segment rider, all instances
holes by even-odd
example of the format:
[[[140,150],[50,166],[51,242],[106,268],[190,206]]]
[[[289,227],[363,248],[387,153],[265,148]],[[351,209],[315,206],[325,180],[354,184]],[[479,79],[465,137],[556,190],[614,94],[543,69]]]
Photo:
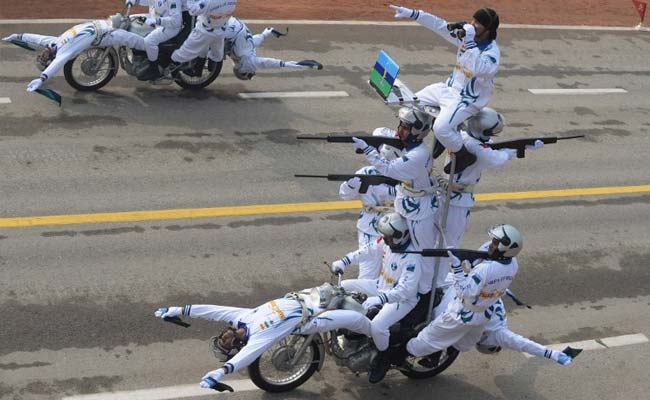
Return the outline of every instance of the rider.
[[[461,173],[455,173],[452,185],[446,225],[446,246],[454,248],[460,246],[470,214],[475,202],[474,192],[483,172],[488,169],[498,169],[503,167],[516,155],[516,150],[507,148],[498,150],[491,149],[488,144],[494,136],[502,132],[505,122],[503,115],[488,107],[484,107],[481,111],[461,125],[460,133],[465,147],[477,157],[477,161],[468,167]],[[438,176],[439,183],[444,186],[449,183],[448,174]],[[531,150],[542,148],[544,143],[538,140],[532,145],[525,147]],[[449,271],[449,259],[443,258],[441,264],[441,270]],[[440,219],[441,213],[437,213],[438,223],[441,223]]]
[[[398,111],[399,123],[396,133],[405,145],[402,156],[393,160],[389,160],[381,155],[376,149],[360,139],[353,138],[355,148],[363,150],[367,160],[379,173],[402,182],[397,188],[394,205],[397,212],[407,220],[411,239],[415,250],[435,247],[437,237],[434,225],[434,218],[438,208],[437,190],[439,186],[430,177],[433,161],[432,155],[423,141],[431,129],[433,117],[425,111],[403,107]],[[423,261],[422,279],[426,287],[424,293],[430,293],[434,272],[434,260],[427,259]],[[443,282],[447,271],[442,271],[439,275],[438,285]]]
[[[316,68],[320,70],[324,67],[316,60],[286,61],[274,58],[262,57],[257,56],[256,50],[267,37],[272,34],[277,37],[283,35],[273,28],[267,28],[260,34],[253,36],[244,22],[234,17],[230,17],[224,28],[227,52],[235,64],[233,67],[233,72],[238,79],[244,80],[248,80],[252,79],[258,69],[289,68],[305,69],[306,68]],[[207,56],[214,61],[224,59],[224,47],[216,47],[212,45]]]
[[[523,237],[513,225],[501,224],[488,229],[488,234],[491,239],[487,249],[490,259],[481,260],[466,276],[459,259],[449,252],[449,256],[452,260],[453,284],[447,291],[452,291],[453,297],[449,302],[445,310],[403,347],[397,348],[404,354],[398,354],[399,358],[407,356],[423,357],[428,356],[428,364],[436,366],[443,349],[462,343],[470,343],[472,346],[480,340],[486,326],[498,311],[496,304],[505,293],[517,272],[518,266],[516,255],[521,251],[523,244]],[[384,369],[378,371],[377,379],[382,380],[388,369],[387,365]]]
[[[344,200],[360,199],[363,207],[359,215],[357,222],[358,243],[360,249],[382,237],[377,227],[378,222],[386,212],[392,211],[396,192],[395,187],[387,184],[369,186],[366,193],[359,193],[361,182],[360,178],[354,177],[340,185],[339,196]],[[359,261],[359,274],[358,279],[376,279],[381,268],[382,254],[378,253],[374,259],[370,260]],[[402,156],[402,151],[392,146],[384,144],[380,147],[381,156],[390,161]],[[396,130],[384,127],[375,129],[372,136],[396,137]],[[375,175],[380,173],[372,166],[366,166],[358,170],[354,174]]]
[[[374,384],[383,378],[389,366],[388,352],[390,331],[390,326],[403,319],[417,304],[420,297],[422,257],[418,255],[393,253],[393,250],[414,250],[407,221],[397,213],[393,212],[383,216],[378,224],[378,230],[384,236],[371,244],[356,251],[349,253],[341,259],[332,263],[331,269],[334,274],[342,273],[347,265],[360,263],[366,259],[373,259],[379,254],[383,254],[383,263],[378,279],[361,279],[345,280],[341,284],[346,290],[363,292],[369,296],[363,304],[364,309],[368,310],[374,307],[383,306],[371,323],[371,334],[378,353],[370,362],[369,381]]]
[[[161,76],[160,68],[158,64],[159,44],[168,40],[179,34],[183,24],[182,12],[186,0],[125,0],[126,6],[132,6],[136,4],[148,5],[149,11],[145,24],[155,28],[144,38],[145,48],[149,62],[148,68],[138,74],[138,79],[143,80],[155,80]]]
[[[495,40],[499,23],[499,16],[493,9],[483,8],[475,11],[471,23],[464,22],[452,31],[448,31],[448,21],[421,10],[413,10],[403,7],[389,5],[395,12],[395,18],[410,18],[439,35],[446,40],[458,46],[457,63],[446,82],[435,83],[424,88],[416,94],[422,104],[441,107],[441,112],[435,122],[433,129],[436,137],[444,147],[456,154],[456,172],[461,172],[475,161],[476,157],[463,145],[463,141],[457,130],[459,124],[480,111],[489,101],[492,96],[494,81],[500,62],[500,51]]]
[[[13,34],[2,39],[7,42],[22,41],[37,46],[44,47],[43,51],[37,56],[36,65],[42,72],[40,77],[31,81],[27,88],[27,92],[32,92],[39,88],[43,83],[55,75],[68,61],[77,57],[80,53],[93,46],[103,47],[124,46],[144,51],[144,39],[138,35],[119,28],[122,18],[117,14],[104,20],[96,20],[76,25],[57,37],[29,33]]]
[[[173,52],[171,58],[175,67],[198,58],[204,58],[211,48],[217,49],[223,49],[227,22],[235,10],[237,4],[237,0],[201,0],[190,4],[188,8],[190,15],[197,16],[196,23],[191,33],[181,46]],[[221,62],[224,58],[221,50],[221,55],[211,59],[216,62]]]
[[[304,335],[344,328],[365,335],[370,336],[370,322],[366,316],[356,311],[338,309],[341,297],[337,295],[337,288],[327,283],[317,287],[296,293],[290,293],[283,297],[270,301],[252,309],[214,305],[187,305],[183,307],[160,308],[155,312],[155,316],[163,319],[181,316],[226,322],[229,326],[217,337],[213,338],[216,356],[224,362],[223,366],[206,374],[200,383],[202,387],[220,390],[218,383],[224,375],[232,373],[249,365],[274,344],[292,333]]]

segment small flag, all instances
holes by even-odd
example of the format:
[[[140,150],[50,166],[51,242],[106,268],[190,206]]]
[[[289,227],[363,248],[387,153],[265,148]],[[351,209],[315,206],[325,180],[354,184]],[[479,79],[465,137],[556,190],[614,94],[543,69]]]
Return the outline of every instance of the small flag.
[[[639,1],[640,0],[632,0],[633,4],[640,16],[642,23],[644,20],[645,13],[646,11],[647,3]]]
[[[30,46],[29,43],[26,42],[21,40],[15,39],[13,40],[11,40],[10,43],[30,51],[35,51],[35,49]]]
[[[62,96],[53,90],[49,89],[37,89],[34,91],[56,102],[60,106],[61,106],[62,100]]]
[[[381,50],[378,55],[376,62],[370,75],[370,83],[385,100],[390,93],[400,68],[398,64],[394,61],[382,50]]]

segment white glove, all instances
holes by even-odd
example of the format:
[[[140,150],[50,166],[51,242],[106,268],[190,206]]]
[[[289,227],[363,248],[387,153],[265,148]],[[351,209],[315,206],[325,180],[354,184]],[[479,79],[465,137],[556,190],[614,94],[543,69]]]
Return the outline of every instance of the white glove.
[[[345,266],[346,266],[344,262],[341,260],[337,260],[332,263],[330,267],[331,272],[335,275],[342,274],[344,273]]]
[[[189,14],[193,16],[196,16],[202,13],[205,8],[205,3],[201,2],[196,2],[190,5],[189,4],[188,10]]]
[[[505,152],[506,152],[508,156],[508,159],[511,159],[516,156],[517,152],[517,150],[515,149],[505,148],[501,150]]]
[[[364,150],[368,147],[368,145],[364,140],[354,137],[352,138],[353,142],[353,146],[357,149]]]
[[[571,363],[573,359],[565,353],[557,351],[552,351],[551,359],[555,360],[558,364],[565,366],[571,364]]]
[[[358,190],[360,188],[362,181],[361,183],[361,178],[358,177],[354,177],[349,180],[346,183],[350,189],[354,190]]]
[[[14,33],[2,39],[3,41],[10,42],[16,40],[20,40],[21,35],[19,34]]]
[[[381,305],[385,304],[384,303],[381,297],[377,296],[371,296],[366,299],[362,305],[364,309],[366,311],[373,307]]]
[[[159,25],[158,22],[158,18],[152,16],[148,16],[145,21],[145,25],[151,26],[154,27],[157,25]]]
[[[540,140],[536,140],[533,145],[527,145],[524,147],[528,150],[536,150],[540,149],[544,146],[544,142]]]
[[[33,92],[37,89],[42,85],[44,81],[41,77],[38,78],[31,81],[27,88],[27,92]]]
[[[454,274],[464,274],[464,272],[462,266],[461,260],[457,257],[450,251],[448,250],[447,255],[448,253],[448,259],[450,263],[451,267],[452,270]]]
[[[400,7],[402,6],[388,5],[391,9],[395,10],[395,14],[394,17],[400,19],[412,18],[415,14],[414,10],[408,9],[410,8]]]
[[[465,35],[464,39],[465,43],[472,42],[474,41],[476,33],[475,27],[471,24],[467,24],[463,25],[463,27],[464,32],[465,30]]]
[[[216,381],[216,382],[220,381],[225,374],[224,368],[220,368],[218,369],[210,372],[205,375],[199,385],[203,388],[211,388],[211,386],[215,383],[210,381],[211,380]]]
[[[163,307],[155,311],[154,316],[163,319],[167,317],[176,317],[182,315],[183,307],[168,307],[170,308]]]

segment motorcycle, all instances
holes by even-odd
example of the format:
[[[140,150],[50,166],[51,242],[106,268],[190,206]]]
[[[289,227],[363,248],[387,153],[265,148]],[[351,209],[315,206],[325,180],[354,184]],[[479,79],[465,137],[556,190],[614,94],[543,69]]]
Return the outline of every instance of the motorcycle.
[[[115,77],[120,67],[128,74],[135,77],[148,66],[148,60],[145,51],[130,49],[123,46],[119,48],[94,46],[87,49],[73,59],[67,62],[64,67],[64,76],[69,85],[80,91],[95,91],[105,86]],[[187,12],[183,12],[183,25],[178,35],[171,39],[159,44],[159,65],[165,69],[163,77],[151,82],[155,84],[168,84],[175,83],[183,88],[196,90],[206,87],[216,80],[221,71],[223,61],[217,62],[204,58],[196,58],[182,68],[170,72],[168,67],[171,62],[171,54],[181,46],[191,32],[195,21]],[[126,12],[117,14],[111,17],[114,25],[144,37],[155,29],[145,24],[146,15],[129,15],[131,7],[127,7]]]
[[[291,391],[306,382],[316,372],[321,370],[324,364],[326,354],[330,355],[338,366],[346,367],[355,374],[368,372],[371,359],[377,352],[369,337],[341,329],[323,334],[315,333],[307,336],[294,334],[276,343],[249,366],[248,371],[250,379],[257,387],[268,392],[277,393]],[[450,347],[441,353],[439,358],[391,356],[391,367],[411,379],[425,379],[434,377],[448,368],[455,360],[459,353],[454,347]],[[390,328],[390,344],[392,348],[403,345],[426,326],[426,312],[429,306],[429,295],[419,301],[414,314],[410,315]],[[366,314],[361,304],[367,299],[363,293],[347,292],[340,284],[341,274],[335,287],[340,304],[339,308]],[[442,292],[437,290],[435,298],[438,303],[442,297]],[[374,317],[379,310],[375,310],[375,314],[368,317]]]

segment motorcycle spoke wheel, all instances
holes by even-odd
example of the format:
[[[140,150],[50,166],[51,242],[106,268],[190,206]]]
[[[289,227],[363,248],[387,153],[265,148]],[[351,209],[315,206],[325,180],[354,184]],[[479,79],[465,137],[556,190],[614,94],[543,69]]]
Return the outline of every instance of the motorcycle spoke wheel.
[[[280,385],[285,385],[293,383],[303,376],[312,364],[313,355],[311,346],[307,347],[304,352],[294,365],[290,367],[289,362],[293,357],[305,339],[301,338],[298,342],[292,345],[287,343],[286,339],[279,342],[268,350],[260,357],[259,364],[260,371],[264,379],[271,384]]]

